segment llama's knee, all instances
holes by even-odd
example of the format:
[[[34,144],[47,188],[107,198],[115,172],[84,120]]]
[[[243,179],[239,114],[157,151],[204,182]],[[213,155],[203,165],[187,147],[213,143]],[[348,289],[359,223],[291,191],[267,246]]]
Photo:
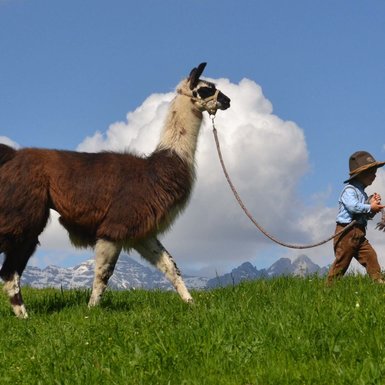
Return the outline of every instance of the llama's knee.
[[[112,275],[118,258],[121,250],[120,246],[113,242],[101,239],[97,241],[95,248],[95,277],[103,281],[107,281]]]
[[[178,268],[173,258],[164,247],[157,239],[149,239],[142,242],[136,246],[136,250],[147,260],[155,266],[167,276],[174,279],[181,276],[180,270]]]
[[[146,259],[158,268],[162,272],[164,273],[166,277],[171,283],[174,287],[182,299],[184,301],[190,303],[194,302],[182,278],[180,271],[171,255],[168,252],[158,240],[154,238],[155,239],[149,239],[136,246],[136,250]]]
[[[112,275],[119,255],[121,250],[121,247],[114,243],[103,239],[97,241],[95,248],[95,273],[91,297],[89,302],[89,306],[94,306],[98,304],[107,286],[109,279]]]

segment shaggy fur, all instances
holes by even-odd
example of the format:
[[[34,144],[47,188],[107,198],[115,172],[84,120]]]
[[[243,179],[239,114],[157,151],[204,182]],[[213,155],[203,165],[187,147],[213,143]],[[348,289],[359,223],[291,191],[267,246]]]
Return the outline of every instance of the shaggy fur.
[[[149,157],[140,157],[128,154],[106,152],[90,153],[29,148],[17,150],[5,145],[0,145],[0,251],[6,255],[0,274],[5,282],[4,290],[8,293],[14,312],[20,317],[27,316],[21,296],[19,281],[26,264],[38,244],[38,237],[47,223],[50,208],[60,213],[60,222],[67,230],[73,244],[78,247],[95,247],[96,257],[95,278],[90,302],[91,306],[98,303],[110,277],[121,249],[135,248],[148,260],[165,273],[185,301],[192,300],[171,257],[156,238],[156,235],[166,230],[188,201],[194,180],[194,157],[204,106],[200,93],[211,96],[217,90],[211,83],[200,81],[199,77],[204,68],[203,64],[191,72],[190,77],[178,86],[179,94],[171,104],[159,145]],[[231,101],[219,91],[217,108],[226,109]]]

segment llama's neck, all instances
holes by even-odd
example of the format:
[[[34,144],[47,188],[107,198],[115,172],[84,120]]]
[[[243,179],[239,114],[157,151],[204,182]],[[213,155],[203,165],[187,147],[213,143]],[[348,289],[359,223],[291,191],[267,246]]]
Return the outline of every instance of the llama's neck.
[[[176,153],[193,168],[199,132],[203,117],[201,112],[192,104],[190,98],[183,95],[177,95],[171,104],[165,123],[157,149],[158,150],[163,150],[165,149],[174,151]]]

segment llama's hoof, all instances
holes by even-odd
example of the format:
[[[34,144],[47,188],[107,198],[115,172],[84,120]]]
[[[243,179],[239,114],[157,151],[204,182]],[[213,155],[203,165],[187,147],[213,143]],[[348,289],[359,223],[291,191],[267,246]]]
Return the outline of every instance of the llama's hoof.
[[[26,319],[28,318],[28,314],[24,305],[20,305],[22,306],[17,306],[13,307],[14,314],[15,314],[17,318],[22,319]]]
[[[189,305],[194,305],[195,303],[192,297],[189,298],[184,301]]]
[[[99,305],[100,301],[101,298],[99,297],[94,297],[92,295],[88,303],[88,308],[92,308]]]

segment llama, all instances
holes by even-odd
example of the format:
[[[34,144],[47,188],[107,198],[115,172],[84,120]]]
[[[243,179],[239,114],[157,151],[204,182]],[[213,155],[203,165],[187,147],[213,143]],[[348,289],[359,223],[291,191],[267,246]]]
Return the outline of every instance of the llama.
[[[157,239],[157,235],[166,231],[188,203],[195,176],[194,158],[204,110],[214,115],[217,109],[225,110],[230,107],[230,99],[217,89],[213,83],[199,79],[207,63],[203,63],[193,69],[188,77],[177,86],[177,93],[169,108],[159,143],[153,153],[146,157],[141,157],[127,153],[104,152],[98,153],[87,153],[59,150],[28,148],[16,150],[4,144],[0,145],[0,253],[4,253],[4,260],[0,273],[4,283],[4,290],[8,296],[15,315],[20,318],[28,317],[21,293],[20,278],[29,259],[38,245],[38,237],[44,229],[48,220],[50,208],[61,214],[59,221],[68,232],[72,244],[76,247],[93,247],[95,251],[95,275],[88,306],[92,307],[98,305],[122,249],[128,252],[132,249],[137,250],[141,256],[162,271],[185,302],[192,302],[192,298],[171,255]]]

